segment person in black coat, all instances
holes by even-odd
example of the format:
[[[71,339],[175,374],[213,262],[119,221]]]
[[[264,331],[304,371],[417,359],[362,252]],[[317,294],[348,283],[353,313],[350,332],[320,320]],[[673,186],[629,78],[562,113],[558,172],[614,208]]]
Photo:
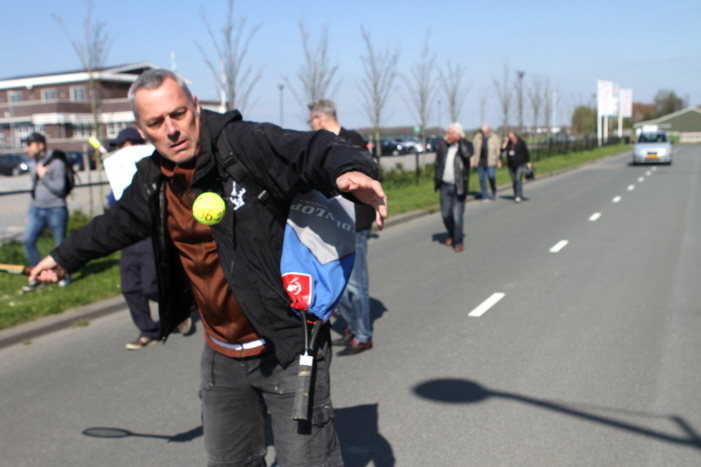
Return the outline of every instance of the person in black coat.
[[[532,166],[528,149],[524,140],[512,131],[508,135],[504,142],[502,149],[506,155],[507,163],[512,181],[515,202],[520,203],[523,198],[523,176],[527,168],[531,170]]]
[[[445,141],[440,144],[436,153],[434,189],[439,192],[443,222],[449,234],[445,244],[453,247],[456,252],[463,252],[463,217],[465,202],[468,191],[468,184],[470,164],[470,158],[474,153],[472,143],[464,139],[463,127],[458,123],[454,123],[449,126],[445,136]]]

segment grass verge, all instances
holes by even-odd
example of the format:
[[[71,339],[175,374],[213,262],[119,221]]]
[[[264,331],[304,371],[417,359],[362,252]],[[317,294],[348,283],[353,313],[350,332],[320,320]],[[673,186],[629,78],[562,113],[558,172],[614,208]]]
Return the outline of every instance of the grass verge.
[[[49,285],[32,292],[22,292],[21,287],[27,284],[27,277],[4,274],[0,275],[0,330],[44,316],[58,313],[120,294],[119,253],[115,253],[109,256],[92,262],[72,276],[73,283],[60,289],[57,285]],[[13,241],[0,246],[0,263],[11,264],[26,264],[27,260],[21,242]],[[43,257],[53,248],[53,240],[48,230],[42,234],[37,244]],[[70,216],[68,229],[69,233],[86,223],[89,219],[78,210]]]
[[[389,217],[419,209],[439,209],[438,193],[434,192],[434,184],[433,179],[434,169],[432,165],[425,168],[417,184],[415,173],[404,170],[401,166],[391,172],[383,173],[383,186],[388,197]],[[593,150],[556,156],[533,162],[533,166],[537,169],[536,178],[571,167],[577,166],[590,161],[629,150],[629,146],[622,144],[597,148]],[[511,185],[510,175],[507,168],[496,170],[497,186]],[[472,171],[469,183],[470,194],[476,196],[479,192],[479,182],[476,172]]]

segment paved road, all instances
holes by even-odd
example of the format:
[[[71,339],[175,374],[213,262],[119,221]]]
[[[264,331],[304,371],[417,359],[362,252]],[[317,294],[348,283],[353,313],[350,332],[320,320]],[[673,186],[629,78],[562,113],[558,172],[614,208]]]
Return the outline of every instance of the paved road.
[[[505,192],[497,203],[470,203],[466,210],[466,250],[458,255],[440,243],[444,237],[439,217],[433,214],[387,230],[370,242],[370,267],[376,348],[355,357],[335,358],[332,365],[333,397],[347,466],[663,466],[698,466],[701,462],[701,406],[698,402],[701,323],[699,273],[701,226],[701,146],[679,146],[672,167],[629,167],[629,155],[606,160],[569,173],[525,185],[528,201],[516,206]],[[4,464],[16,466],[202,465],[202,442],[196,393],[201,329],[191,336],[174,335],[166,345],[127,353],[122,346],[135,335],[126,310],[95,320],[88,327],[68,329],[0,350],[0,415],[5,422],[0,428]]]

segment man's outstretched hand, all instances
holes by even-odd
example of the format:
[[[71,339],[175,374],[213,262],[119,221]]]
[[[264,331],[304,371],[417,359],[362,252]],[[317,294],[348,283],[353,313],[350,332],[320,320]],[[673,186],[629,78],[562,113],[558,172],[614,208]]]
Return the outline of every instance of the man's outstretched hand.
[[[61,277],[57,271],[60,267],[50,255],[40,261],[32,270],[28,279],[30,283],[37,281],[47,283],[55,283],[59,281]]]
[[[376,223],[379,230],[383,230],[384,220],[387,216],[387,198],[379,182],[360,172],[352,171],[343,174],[337,178],[336,183],[340,191],[351,193],[355,198],[364,203],[374,207],[376,212]]]

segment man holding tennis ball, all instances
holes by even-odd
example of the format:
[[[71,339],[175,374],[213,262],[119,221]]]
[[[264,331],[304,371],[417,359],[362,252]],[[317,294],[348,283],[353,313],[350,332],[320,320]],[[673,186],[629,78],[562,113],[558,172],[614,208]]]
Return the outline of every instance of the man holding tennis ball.
[[[222,114],[202,110],[180,76],[165,70],[149,70],[132,84],[129,97],[139,130],[157,148],[152,156],[140,161],[132,183],[111,209],[74,233],[32,270],[29,280],[57,281],[56,270],[76,271],[90,260],[104,256],[151,235],[155,242],[160,288],[159,308],[163,339],[189,314],[191,302],[197,303],[205,330],[205,348],[202,356],[201,391],[204,442],[208,465],[265,465],[265,413],[270,412],[279,466],[343,466],[329,393],[328,359],[330,338],[327,324],[319,336],[311,423],[291,419],[299,356],[305,344],[301,321],[289,308],[289,300],[283,288],[279,269],[284,229],[258,197],[250,196],[217,164],[218,139],[224,131],[232,152],[243,164],[252,178],[277,200],[289,200],[298,191],[316,189],[328,196],[340,194],[375,207],[378,229],[387,215],[386,197],[377,179],[377,169],[364,149],[351,146],[328,131],[297,132],[266,123],[244,122],[238,110]]]

